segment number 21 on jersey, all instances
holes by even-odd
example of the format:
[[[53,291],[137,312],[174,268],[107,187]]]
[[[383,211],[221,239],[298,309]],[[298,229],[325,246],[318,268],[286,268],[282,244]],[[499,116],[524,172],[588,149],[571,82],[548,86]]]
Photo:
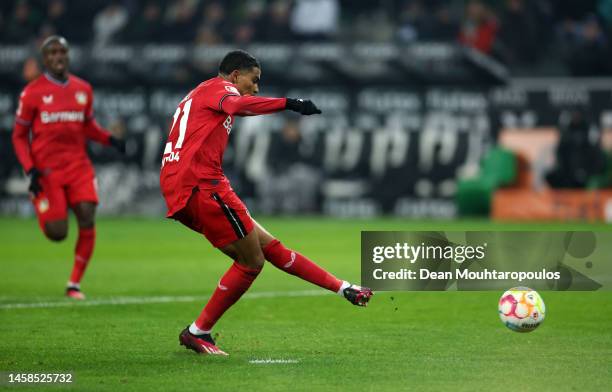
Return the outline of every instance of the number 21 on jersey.
[[[179,152],[184,142],[189,114],[191,107],[192,99],[188,99],[178,106],[173,116],[173,121],[169,136],[169,141],[166,143],[163,155],[162,163],[162,167],[167,163],[180,161]],[[179,129],[178,137],[174,146],[172,144],[173,134],[177,125],[177,121],[180,117],[178,124]]]

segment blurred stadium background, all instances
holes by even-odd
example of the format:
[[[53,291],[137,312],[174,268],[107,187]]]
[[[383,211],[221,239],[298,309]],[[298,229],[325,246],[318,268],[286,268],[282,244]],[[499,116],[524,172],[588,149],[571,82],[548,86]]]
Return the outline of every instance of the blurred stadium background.
[[[612,220],[612,64],[612,0],[556,1],[549,0],[449,1],[388,0],[374,1],[321,0],[136,1],[19,0],[0,3],[0,214],[6,216],[32,216],[25,178],[12,150],[11,135],[18,92],[41,71],[36,47],[50,34],[63,34],[71,44],[71,71],[93,84],[98,122],[128,139],[127,157],[93,144],[90,148],[100,183],[100,214],[163,216],[165,209],[158,187],[160,157],[169,121],[178,101],[196,84],[215,75],[217,63],[228,50],[239,47],[251,51],[262,63],[261,95],[312,98],[322,109],[324,115],[306,118],[278,115],[242,119],[236,124],[226,156],[226,173],[252,211],[267,214],[324,214],[343,217],[391,216],[450,219],[472,215],[512,220]]]
[[[0,313],[0,372],[74,372],[77,390],[232,390],[495,391],[510,377],[522,391],[609,390],[612,310],[610,291],[543,293],[548,312],[545,324],[529,336],[508,331],[498,320],[498,292],[379,292],[366,312],[351,306],[269,266],[246,296],[219,322],[220,340],[230,359],[197,357],[177,346],[176,334],[193,318],[227,266],[221,255],[199,236],[166,219],[158,182],[162,148],[178,101],[199,82],[215,75],[218,62],[227,51],[238,47],[251,51],[262,63],[261,95],[312,98],[324,114],[305,118],[286,114],[237,119],[226,155],[226,172],[238,194],[272,233],[346,280],[359,281],[360,230],[608,230],[612,212],[612,0],[419,0],[234,0],[124,1],[77,0],[1,0],[0,5]],[[37,227],[27,193],[28,183],[14,155],[11,139],[17,98],[21,89],[41,72],[37,47],[50,34],[63,34],[71,44],[71,70],[94,86],[96,115],[101,124],[127,139],[126,157],[91,142],[90,149],[99,181],[100,201],[96,253],[84,280],[89,301],[78,304],[61,299],[77,232],[72,224],[67,242],[59,246],[45,240]],[[251,360],[296,358],[299,364],[257,365]]]

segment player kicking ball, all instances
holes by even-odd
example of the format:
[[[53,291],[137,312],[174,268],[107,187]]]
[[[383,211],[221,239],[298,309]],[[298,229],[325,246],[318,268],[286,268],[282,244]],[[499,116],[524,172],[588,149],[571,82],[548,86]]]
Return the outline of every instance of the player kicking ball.
[[[93,252],[95,240],[94,216],[98,201],[94,169],[86,151],[86,140],[91,139],[106,145],[111,145],[124,153],[125,144],[98,125],[93,116],[93,92],[90,84],[68,72],[68,43],[62,36],[51,36],[44,41],[40,48],[44,67],[44,74],[28,84],[20,95],[12,139],[17,157],[30,180],[29,189],[40,227],[46,236],[54,242],[66,239],[68,227],[68,206],[76,214],[79,230],[75,251],[74,265],[66,289],[66,296],[80,300],[86,298],[80,289],[80,283]]]
[[[202,83],[190,92],[178,105],[164,151],[160,176],[161,188],[168,207],[167,216],[204,235],[211,243],[234,261],[219,281],[217,287],[197,319],[179,334],[180,344],[199,353],[218,355],[228,355],[217,347],[211,336],[211,330],[220,317],[246,292],[261,271],[266,260],[281,270],[343,296],[354,305],[366,306],[373,293],[370,289],[360,287],[338,279],[304,256],[286,247],[253,219],[230,185],[222,170],[222,161],[235,116],[261,115],[290,110],[306,115],[321,114],[320,110],[310,100],[256,97],[261,71],[259,62],[246,51],[232,51],[225,56],[219,66],[219,75]]]

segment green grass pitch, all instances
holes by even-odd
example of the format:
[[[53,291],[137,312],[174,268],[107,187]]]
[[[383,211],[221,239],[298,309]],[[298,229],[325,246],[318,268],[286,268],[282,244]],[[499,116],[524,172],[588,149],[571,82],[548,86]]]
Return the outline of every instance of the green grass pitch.
[[[228,358],[200,356],[178,345],[178,332],[195,318],[223,272],[228,268],[228,260],[201,237],[172,221],[133,219],[99,219],[96,251],[82,287],[92,305],[80,304],[58,307],[8,308],[7,304],[64,303],[63,289],[71,267],[76,227],[73,220],[68,240],[58,245],[44,239],[35,221],[2,218],[0,224],[0,372],[74,372],[74,385],[0,386],[4,390],[154,391],[325,391],[356,390],[363,391],[438,390],[469,391],[504,390],[541,391],[577,391],[608,390],[612,384],[612,292],[541,292],[548,309],[547,319],[539,329],[526,335],[506,330],[497,317],[498,292],[379,292],[366,309],[354,307],[335,295],[327,295],[308,284],[267,265],[249,292],[256,295],[240,300],[215,327],[219,345],[231,354]],[[479,221],[452,222],[385,220],[337,220],[318,218],[267,218],[260,221],[288,246],[304,253],[343,279],[359,281],[360,230],[607,229],[602,225],[502,225]],[[108,304],[111,297],[122,301],[137,299],[135,304]],[[277,293],[269,296],[257,297],[257,293]]]

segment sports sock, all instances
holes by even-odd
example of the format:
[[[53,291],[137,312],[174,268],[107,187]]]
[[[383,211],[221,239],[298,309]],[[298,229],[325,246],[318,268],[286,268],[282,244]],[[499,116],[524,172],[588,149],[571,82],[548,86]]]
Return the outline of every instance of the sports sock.
[[[338,292],[342,286],[343,282],[304,256],[292,250],[288,249],[278,240],[273,240],[262,250],[266,259],[278,268],[288,273],[299,277],[309,282],[331,291]]]
[[[78,237],[75,248],[75,259],[73,269],[70,277],[69,286],[77,287],[81,280],[86,269],[93,252],[95,241],[95,227],[90,228],[80,228]]]
[[[213,294],[195,322],[195,327],[204,332],[209,332],[217,321],[224,313],[228,309],[245,293],[262,269],[255,269],[249,268],[234,262],[220,280]]]
[[[202,330],[197,326],[195,320],[188,328],[190,333],[194,335],[200,335],[209,334],[212,332],[209,330]]]
[[[351,286],[351,283],[350,283],[346,281],[342,281],[342,283],[340,287],[337,291],[337,294],[341,296],[344,296],[344,289],[345,289]]]

